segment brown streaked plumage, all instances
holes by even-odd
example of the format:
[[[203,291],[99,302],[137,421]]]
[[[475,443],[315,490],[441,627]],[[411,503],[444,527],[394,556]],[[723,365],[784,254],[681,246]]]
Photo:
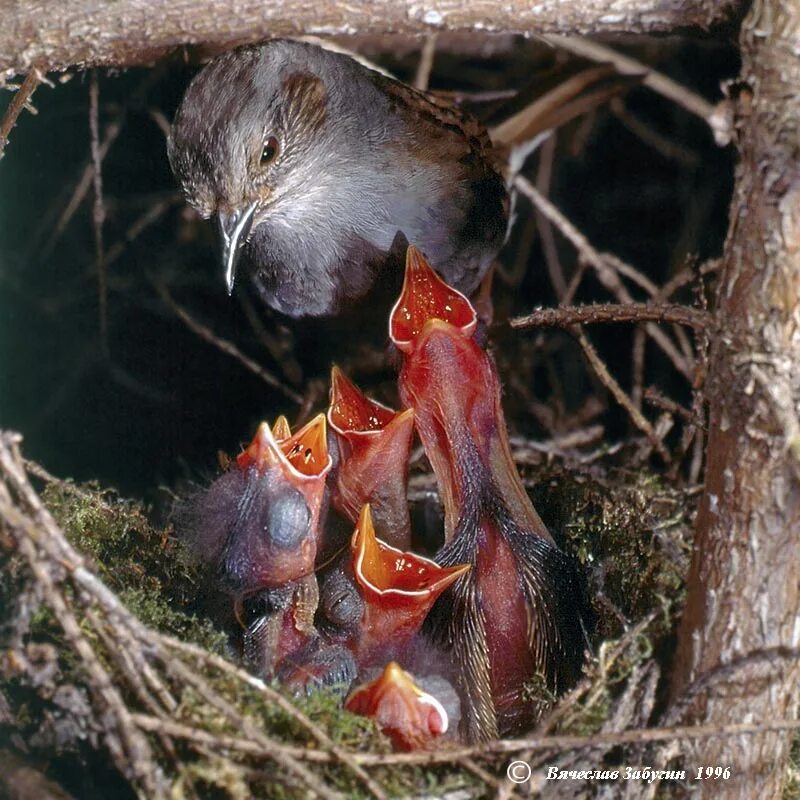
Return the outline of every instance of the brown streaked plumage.
[[[290,316],[331,315],[368,292],[396,250],[396,240],[419,242],[445,276],[468,293],[476,289],[504,240],[509,201],[501,174],[490,159],[490,143],[484,128],[468,115],[368,69],[348,57],[299,42],[275,40],[262,45],[244,47],[216,58],[193,79],[177,112],[168,145],[170,163],[190,203],[205,217],[217,215],[223,236],[228,284],[231,290],[240,254],[265,303]],[[260,153],[268,136],[275,136],[280,145],[277,155],[261,166]]]
[[[333,315],[365,296],[377,284],[400,279],[403,249],[409,241],[421,248],[446,281],[469,296],[476,290],[504,243],[509,215],[508,183],[512,176],[512,149],[518,144],[527,152],[536,135],[593,108],[639,80],[637,76],[621,76],[605,65],[574,74],[561,84],[545,86],[543,96],[489,132],[474,117],[433,93],[419,91],[370,69],[346,55],[305,43],[276,40],[243,47],[215,58],[192,81],[175,116],[167,147],[171,166],[188,200],[205,217],[218,217],[228,291],[232,292],[239,258],[266,304],[292,317]]]

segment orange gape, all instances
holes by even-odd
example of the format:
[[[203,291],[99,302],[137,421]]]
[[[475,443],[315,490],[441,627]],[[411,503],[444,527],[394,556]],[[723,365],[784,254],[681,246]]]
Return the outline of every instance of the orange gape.
[[[327,447],[325,415],[320,414],[292,436],[284,419],[277,420],[275,428],[280,440],[263,421],[250,444],[236,459],[236,467],[243,477],[244,484],[223,553],[222,572],[229,582],[240,583],[242,590],[278,587],[312,574],[322,527],[320,517],[327,476],[332,463]]]
[[[547,692],[558,692],[576,678],[582,665],[585,642],[580,587],[570,562],[558,548],[528,498],[512,459],[501,403],[501,386],[491,357],[473,340],[477,317],[468,300],[441,280],[417,249],[408,248],[404,287],[390,317],[390,336],[405,358],[399,378],[400,400],[414,411],[416,427],[435,473],[445,510],[445,545],[435,559],[442,566],[467,563],[474,568],[462,575],[433,611],[432,633],[455,654],[463,696],[468,701],[464,717],[468,738],[480,741],[525,728],[538,718],[544,705],[530,700],[525,688],[543,684]]]
[[[410,545],[410,522],[407,499],[408,459],[413,437],[413,411],[396,412],[367,397],[334,365],[331,376],[330,403],[327,418],[339,449],[339,461],[335,469],[332,484],[332,501],[336,509],[354,524],[365,502],[370,504],[374,523],[381,538],[394,547],[406,550]]]
[[[409,673],[405,672],[395,661],[388,663],[381,674],[376,679],[355,688],[346,699],[345,708],[353,713],[373,718],[380,729],[390,738],[395,749],[407,751],[431,747],[448,731],[450,724],[449,715],[443,703],[433,695],[420,688]]]
[[[469,569],[469,565],[442,567],[433,561],[413,553],[400,551],[376,538],[368,504],[363,509],[351,542],[352,570],[357,588],[364,602],[363,613],[358,625],[357,633],[350,646],[359,668],[368,667],[386,656],[388,645],[395,652],[400,652],[419,631],[430,610],[442,593]]]

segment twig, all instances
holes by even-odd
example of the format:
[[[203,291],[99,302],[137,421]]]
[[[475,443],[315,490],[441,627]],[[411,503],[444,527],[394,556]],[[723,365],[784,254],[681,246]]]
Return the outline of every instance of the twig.
[[[712,125],[712,118],[716,107],[702,97],[648,66],[628,56],[623,55],[615,50],[583,37],[552,35],[547,35],[540,38],[554,46],[597,62],[613,64],[618,71],[624,74],[644,74],[643,84],[657,93],[669,99],[706,122],[714,130],[720,124]]]
[[[358,764],[349,753],[337,746],[321,728],[278,692],[263,681],[215,654],[210,653],[197,646],[161,634],[160,639],[168,646],[190,655],[203,663],[210,665],[234,677],[258,691],[268,700],[273,703],[310,733],[324,749],[331,753],[333,757],[352,771],[377,799],[386,798],[386,794],[381,788]]]
[[[631,398],[633,403],[638,410],[642,411],[642,398],[644,378],[646,342],[646,337],[645,333],[641,327],[637,327],[633,333],[633,339],[631,351],[631,362],[632,366],[631,383]]]
[[[98,291],[100,342],[104,354],[108,356],[109,351],[108,328],[108,292],[106,266],[103,238],[103,226],[106,215],[103,199],[102,160],[99,133],[99,85],[97,72],[95,68],[91,73],[89,92],[89,122],[91,142],[91,157],[93,172],[94,199],[92,219],[93,224]]]
[[[128,246],[132,243],[148,228],[160,219],[170,209],[184,201],[180,193],[171,193],[169,196],[155,202],[131,224],[124,234],[123,238],[113,244],[106,253],[105,264],[107,268],[120,257]]]
[[[93,182],[94,167],[90,158],[77,182],[69,200],[37,256],[38,261],[43,262],[48,258],[86,196]],[[111,147],[121,133],[129,108],[133,105],[139,103],[149,90],[161,77],[162,69],[156,68],[148,71],[147,75],[128,98],[126,103],[106,128],[99,149],[99,157],[100,161],[104,160]]]
[[[693,169],[699,165],[701,160],[697,153],[679,145],[657,131],[629,110],[622,99],[617,97],[610,101],[611,111],[628,130],[659,153],[665,158],[676,161],[684,166]]]
[[[629,304],[597,304],[582,306],[537,309],[525,316],[515,318],[510,321],[511,328],[546,327],[555,327],[568,328],[576,324],[637,322],[652,321],[666,323],[675,323],[699,330],[705,330],[711,326],[713,319],[708,312],[677,304],[657,304],[631,303]]]
[[[4,485],[0,484],[0,515],[15,537],[19,552],[23,555],[41,590],[45,601],[63,630],[66,639],[79,658],[90,681],[90,686],[102,711],[107,714],[119,738],[118,742],[107,727],[105,735],[106,743],[119,769],[139,784],[147,797],[166,798],[167,794],[147,740],[133,723],[128,710],[110,676],[97,657],[82,631],[76,618],[69,608],[48,567],[39,555],[34,543],[42,537],[33,520],[28,520],[13,503]],[[5,475],[13,474],[14,470],[12,451],[3,443],[0,447],[0,467]]]
[[[651,386],[647,388],[644,394],[644,399],[649,403],[656,407],[660,408],[680,417],[691,427],[700,428],[705,428],[704,420],[697,418],[690,410],[685,408],[680,404],[663,395],[656,387]]]
[[[435,56],[437,34],[433,33],[424,38],[419,61],[416,72],[414,82],[414,87],[423,91],[428,89]]]
[[[564,297],[567,291],[567,284],[559,257],[552,225],[548,219],[537,209],[535,213],[537,230],[540,237],[550,280],[559,303],[564,303]],[[542,145],[537,174],[537,189],[545,196],[549,195],[558,132],[554,131]]]
[[[581,329],[573,329],[587,359],[595,373],[603,384],[611,393],[619,404],[627,411],[634,424],[647,438],[667,465],[672,459],[658,434],[651,424],[634,405],[627,394],[609,372],[607,367]]]
[[[543,751],[568,751],[582,749],[589,751],[633,744],[639,745],[674,740],[688,740],[755,735],[773,731],[800,731],[800,720],[774,719],[760,723],[739,723],[724,725],[693,725],[656,728],[642,728],[618,732],[583,735],[561,735],[498,740],[473,746],[422,752],[385,754],[352,753],[353,760],[361,765],[433,765],[453,762],[463,758],[487,758],[500,754],[511,754],[527,751],[533,753]],[[167,720],[135,713],[130,716],[142,729],[154,731],[160,729],[174,738],[192,741],[262,757],[271,757],[271,753],[258,744],[246,738],[214,734]],[[319,763],[333,763],[337,760],[330,752],[278,744],[281,751],[298,759]]]
[[[0,159],[2,159],[11,131],[14,127],[21,112],[28,104],[35,90],[42,81],[41,77],[37,70],[33,69],[28,73],[16,92],[0,122]]]
[[[601,283],[622,302],[629,303],[634,302],[631,294],[620,281],[619,274],[623,265],[628,275],[637,274],[641,282],[648,281],[638,271],[615,257],[603,255],[594,248],[587,239],[566,217],[525,178],[518,175],[513,183],[562,233],[575,247],[582,259],[588,262],[594,268]],[[671,360],[678,371],[690,380],[692,373],[691,366],[681,357],[676,357],[674,348],[665,333],[652,323],[646,323],[646,329],[648,334]]]
[[[269,385],[297,404],[303,404],[303,397],[299,394],[284,384],[270,372],[243,353],[232,343],[216,335],[208,328],[197,321],[182,307],[175,302],[168,290],[162,283],[152,280],[154,287],[161,298],[166,303],[191,331],[220,350],[238,361],[247,369],[256,375]]]
[[[272,753],[272,759],[317,795],[325,800],[341,800],[342,794],[325,786],[317,776],[293,756],[275,748],[275,741],[264,733],[226,700],[213,690],[199,673],[188,668],[180,660],[169,659],[164,664],[183,685],[191,686],[207,704],[222,713],[236,730],[241,730],[249,740],[255,743],[266,752]]]

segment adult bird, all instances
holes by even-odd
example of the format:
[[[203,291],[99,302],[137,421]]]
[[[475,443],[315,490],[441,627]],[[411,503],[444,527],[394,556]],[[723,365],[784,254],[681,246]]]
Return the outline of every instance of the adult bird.
[[[552,103],[540,99],[493,130],[493,139],[478,120],[432,93],[418,91],[369,68],[346,55],[297,41],[274,40],[229,51],[210,62],[191,82],[176,113],[168,143],[169,161],[189,203],[205,218],[216,218],[220,229],[226,287],[231,294],[241,264],[265,303],[289,317],[331,316],[364,297],[376,283],[399,286],[406,243],[418,246],[448,283],[470,297],[478,287],[504,243],[509,220],[509,155],[511,147],[600,103],[632,81],[603,66],[586,70],[550,92]]]

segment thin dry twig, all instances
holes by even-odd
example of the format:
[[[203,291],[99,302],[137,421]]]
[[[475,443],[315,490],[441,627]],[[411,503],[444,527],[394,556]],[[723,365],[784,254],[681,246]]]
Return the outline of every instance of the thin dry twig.
[[[568,328],[576,324],[636,322],[652,321],[666,323],[675,323],[703,331],[711,326],[713,319],[709,313],[698,309],[677,304],[629,303],[631,304],[596,304],[585,306],[550,308],[539,308],[524,316],[515,318],[510,321],[511,328],[546,327],[557,327]]]
[[[27,107],[32,110],[29,102],[38,85],[42,82],[42,78],[38,70],[33,69],[26,76],[22,83],[18,88],[0,123],[0,159],[2,159],[11,131],[14,127],[22,110]]]
[[[376,798],[385,798],[386,794],[381,788],[351,757],[346,751],[335,744],[320,726],[319,726],[278,692],[263,681],[220,657],[210,653],[195,645],[162,635],[161,640],[168,646],[192,656],[200,663],[213,667],[239,680],[260,692],[268,701],[274,704],[309,732],[323,748],[351,770]]]
[[[667,465],[671,462],[671,458],[661,438],[655,429],[636,407],[627,394],[609,372],[607,367],[581,329],[575,328],[573,332],[582,348],[589,363],[597,376],[603,384],[611,393],[615,399],[627,412],[636,427],[646,436],[650,443]]]
[[[83,170],[68,201],[40,250],[36,254],[37,260],[44,262],[50,255],[85,198],[92,185],[94,177],[94,166],[90,157]],[[156,68],[148,71],[147,75],[127,99],[126,103],[117,113],[105,129],[98,152],[99,161],[103,161],[114,143],[122,131],[130,107],[140,103],[150,89],[162,76],[162,68]],[[50,214],[44,214],[46,219]]]
[[[712,124],[716,107],[700,96],[659,72],[629,56],[624,55],[615,50],[584,37],[552,35],[548,35],[540,37],[554,47],[563,49],[576,55],[602,63],[611,63],[622,74],[644,74],[643,84],[705,121],[715,131],[719,123]]]
[[[628,277],[637,276],[637,281],[644,287],[649,285],[650,293],[657,292],[657,288],[636,270],[616,257],[603,254],[596,250],[587,239],[565,216],[524,177],[516,176],[514,184],[561,232],[576,248],[581,258],[593,267],[600,281],[606,289],[616,296],[619,301],[632,304],[633,298],[618,276],[624,272]],[[647,333],[659,346],[671,361],[679,372],[691,380],[692,368],[682,356],[678,356],[668,336],[653,323],[646,323]]]
[[[499,740],[472,746],[407,753],[380,754],[372,753],[352,753],[353,760],[360,765],[432,765],[449,763],[462,758],[487,758],[524,752],[584,750],[593,751],[632,744],[637,745],[674,740],[688,740],[756,735],[771,731],[800,731],[800,720],[786,719],[773,719],[764,722],[721,725],[676,726],[659,728],[642,728],[611,733],[600,733],[588,735],[562,735]],[[248,739],[236,736],[211,734],[207,731],[136,713],[131,716],[144,730],[162,729],[172,737],[194,741],[250,755],[265,757],[271,755],[258,744]],[[299,759],[319,763],[335,763],[336,758],[326,751],[278,744],[282,751]]]
[[[197,321],[181,306],[173,299],[168,289],[162,283],[152,280],[154,287],[161,298],[173,311],[189,329],[201,338],[236,360],[270,386],[278,390],[286,397],[299,405],[303,403],[303,397],[286,385],[255,361],[243,353],[232,343],[216,335],[208,328]]]
[[[110,656],[117,664],[144,706],[157,718],[174,710],[177,704],[159,677],[150,667],[147,660],[157,660],[175,677],[179,685],[191,685],[207,702],[225,715],[236,730],[241,730],[266,753],[317,796],[331,800],[342,796],[326,786],[297,759],[293,752],[283,747],[246,719],[212,688],[196,668],[211,666],[260,691],[264,697],[308,730],[329,755],[331,763],[338,763],[351,771],[377,800],[386,800],[387,794],[345,750],[335,745],[323,730],[276,691],[245,671],[198,647],[150,630],[131,614],[108,587],[84,566],[82,558],[69,544],[26,478],[24,466],[17,452],[18,435],[0,433],[0,479],[0,512],[0,517],[34,554],[39,550],[41,565],[56,564],[61,573],[73,582],[87,610],[87,618],[101,640],[108,644]],[[96,670],[91,661],[91,680],[100,680],[99,686],[114,685]],[[18,510],[6,483],[25,507],[30,518]],[[191,667],[171,656],[170,651],[191,657]],[[133,727],[130,740],[141,750],[138,727]],[[85,649],[89,644],[69,637],[70,644]],[[143,770],[151,763],[144,757],[140,765]],[[147,796],[160,797],[156,786]],[[54,589],[66,609],[66,599]],[[169,738],[168,732],[160,731],[159,735]],[[127,724],[124,716],[119,725]],[[120,750],[120,760],[126,754]]]
[[[428,89],[435,56],[437,34],[433,33],[423,39],[423,45],[420,54],[420,59],[417,68],[414,81],[414,87],[423,91]]]
[[[92,219],[94,236],[96,269],[98,286],[98,305],[100,340],[102,349],[105,355],[109,354],[108,324],[108,286],[105,253],[103,239],[103,227],[106,215],[103,197],[102,162],[99,128],[99,83],[96,69],[91,72],[89,92],[89,121],[93,178],[94,198]]]

